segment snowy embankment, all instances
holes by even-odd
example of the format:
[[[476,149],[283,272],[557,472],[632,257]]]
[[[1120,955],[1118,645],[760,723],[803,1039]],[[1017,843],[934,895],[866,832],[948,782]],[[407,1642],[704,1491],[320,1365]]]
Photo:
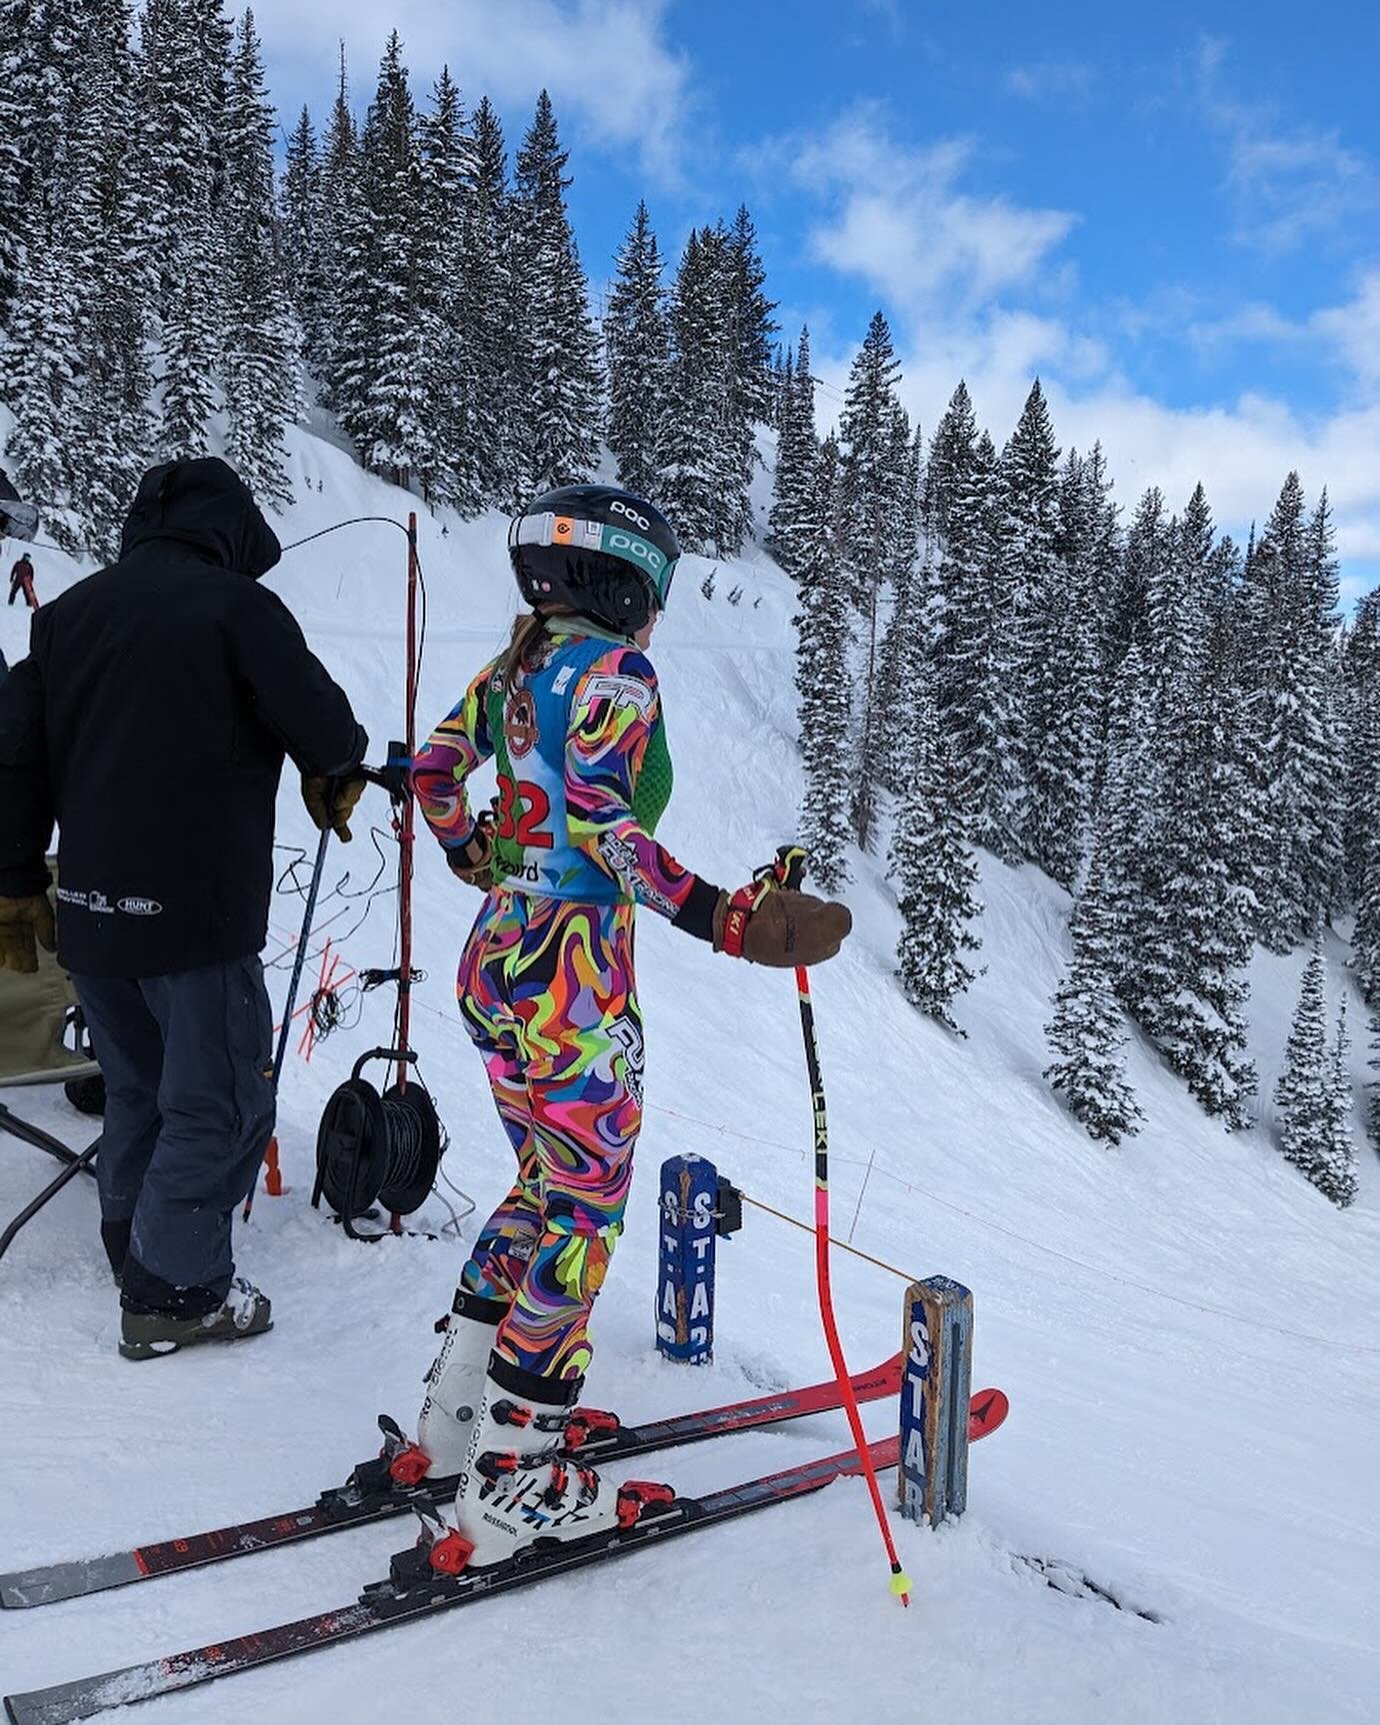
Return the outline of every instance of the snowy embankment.
[[[1339,1214],[1278,1157],[1264,1131],[1225,1136],[1139,1045],[1128,1063],[1149,1124],[1116,1153],[1093,1146],[1041,1082],[1048,1001],[1067,953],[1067,897],[1033,872],[984,867],[983,974],[958,1008],[966,1043],[914,1015],[890,981],[897,913],[870,861],[849,892],[858,932],[815,984],[834,1150],[836,1232],[848,1233],[871,1157],[854,1244],[909,1273],[955,1275],[976,1292],[976,1383],[1001,1383],[1013,1400],[1008,1427],[973,1453],[968,1516],[937,1534],[899,1525],[916,1608],[895,1606],[860,1482],[590,1574],[151,1707],[148,1718],[441,1722],[503,1698],[544,1708],[556,1682],[568,1702],[618,1721],[781,1718],[1300,1725],[1375,1720],[1380,1683],[1380,1539],[1375,1462],[1380,1421],[1380,1170],[1366,1151],[1357,1206]],[[370,995],[361,1022],[287,1065],[279,1115],[288,1197],[261,1201],[238,1242],[241,1267],[274,1297],[277,1328],[262,1341],[135,1368],[116,1357],[117,1307],[96,1240],[94,1192],[80,1181],[23,1234],[0,1268],[0,1475],[6,1483],[0,1568],[152,1539],[305,1501],[369,1451],[378,1410],[410,1423],[465,1246],[416,1236],[356,1247],[306,1205],[319,1109],[357,1055],[387,1036],[390,1000]],[[731,965],[644,912],[638,938],[650,1099],[630,1217],[599,1306],[590,1399],[634,1419],[825,1375],[807,1237],[756,1209],[720,1256],[717,1360],[708,1371],[669,1367],[651,1350],[657,1165],[679,1150],[705,1151],[752,1196],[803,1217],[810,1208],[809,1118],[790,977]],[[707,566],[688,558],[656,644],[678,784],[661,836],[685,862],[731,886],[791,835],[800,785],[794,746],[790,584],[767,561],[723,566],[712,602],[699,591]],[[396,1523],[103,1598],[0,1619],[2,1688],[24,1689],[346,1603],[409,1535]],[[376,524],[351,528],[289,555],[270,579],[354,699],[380,756],[401,715],[404,540]],[[416,1045],[452,1139],[445,1172],[479,1202],[462,1241],[506,1184],[509,1156],[450,998],[454,963],[477,902],[419,845]],[[514,604],[501,523],[423,520],[429,615],[419,721],[434,722],[503,635]],[[352,515],[403,515],[409,502],[317,438],[294,441],[298,504],[280,530],[290,540]],[[691,1491],[841,1448],[845,1424],[833,1416],[641,1464]],[[352,966],[392,962],[393,901],[346,903],[378,863],[360,819],[354,845],[331,852],[323,910]],[[902,1283],[854,1257],[837,1257],[836,1296],[853,1365],[873,1365],[897,1346]],[[1253,1048],[1267,1098],[1287,1033],[1301,959],[1256,963]],[[1020,1552],[1065,1560],[1161,1622],[1059,1594],[1012,1560]],[[0,1141],[0,1213],[11,1214],[51,1172],[38,1153]],[[311,844],[292,781],[284,783],[279,840]],[[50,1094],[30,1112],[80,1142],[85,1125]],[[274,936],[287,948],[302,902],[287,893],[274,902]],[[78,572],[46,550],[35,558],[44,595]],[[0,614],[0,644],[12,660],[24,650],[18,610]],[[448,1211],[433,1198],[413,1223],[437,1231]],[[1328,941],[1332,993],[1342,987],[1340,942]],[[360,814],[386,825],[382,797],[372,792]],[[880,1435],[895,1412],[882,1404],[868,1418]],[[168,786],[169,820],[190,787]]]

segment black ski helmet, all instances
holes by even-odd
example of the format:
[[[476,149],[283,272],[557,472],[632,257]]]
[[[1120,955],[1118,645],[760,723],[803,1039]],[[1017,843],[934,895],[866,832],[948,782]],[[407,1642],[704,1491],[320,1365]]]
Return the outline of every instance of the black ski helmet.
[[[608,629],[632,636],[665,606],[681,547],[667,520],[654,506],[622,489],[607,485],[587,484],[560,488],[537,496],[511,524],[508,544],[515,577],[524,599],[533,606],[549,604],[565,607]]]

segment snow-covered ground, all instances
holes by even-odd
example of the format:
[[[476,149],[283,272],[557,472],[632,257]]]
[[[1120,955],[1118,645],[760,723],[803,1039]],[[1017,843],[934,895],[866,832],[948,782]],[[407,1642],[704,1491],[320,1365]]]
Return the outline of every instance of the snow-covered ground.
[[[815,985],[832,1127],[836,1232],[849,1232],[869,1158],[876,1158],[853,1232],[858,1247],[913,1274],[949,1273],[976,1291],[976,1382],[1007,1388],[1011,1420],[972,1454],[969,1514],[937,1533],[897,1524],[917,1594],[909,1614],[893,1602],[861,1482],[513,1597],[149,1706],[147,1718],[436,1722],[513,1711],[632,1721],[851,1719],[1139,1725],[1336,1725],[1380,1719],[1380,1168],[1364,1148],[1360,1202],[1339,1214],[1284,1163],[1263,1131],[1225,1136],[1138,1044],[1129,1066],[1150,1123],[1118,1152],[1093,1146],[1041,1081],[1043,1021],[1066,951],[1067,897],[1034,872],[985,867],[984,973],[957,1010],[970,1038],[958,1041],[908,1009],[889,976],[898,917],[873,862],[849,890],[857,934]],[[96,1237],[95,1192],[78,1181],[22,1235],[0,1268],[0,1568],[119,1547],[307,1501],[371,1450],[378,1410],[411,1422],[465,1244],[414,1236],[358,1247],[306,1204],[319,1109],[357,1055],[386,1035],[390,1002],[372,995],[362,1023],[287,1066],[279,1115],[288,1197],[261,1200],[239,1239],[240,1266],[274,1296],[276,1329],[260,1341],[137,1367],[117,1358],[118,1310]],[[599,1305],[590,1399],[636,1419],[824,1376],[808,1238],[756,1209],[720,1255],[717,1359],[700,1371],[662,1363],[652,1348],[657,1165],[680,1150],[706,1152],[751,1195],[802,1217],[810,1212],[809,1117],[790,976],[731,964],[643,913],[638,968],[648,1024],[648,1112],[628,1227]],[[723,566],[712,602],[699,592],[706,566],[688,558],[656,642],[678,784],[661,836],[686,863],[732,885],[792,833],[801,779],[794,747],[790,585],[768,561]],[[347,1603],[409,1535],[397,1522],[104,1597],[0,1617],[0,1688],[19,1691]],[[400,724],[404,543],[392,527],[356,526],[290,554],[270,579],[355,700],[380,755]],[[453,1141],[445,1171],[479,1202],[463,1241],[507,1183],[508,1153],[452,1004],[452,970],[476,903],[419,844],[417,1046]],[[514,603],[500,523],[423,520],[429,618],[419,717],[425,729],[504,634]],[[841,1415],[723,1441],[639,1468],[693,1491],[842,1448]],[[300,500],[281,530],[289,540],[351,515],[405,513],[405,496],[361,475],[338,449],[302,433],[293,445]],[[854,1257],[836,1256],[836,1295],[852,1364],[873,1365],[898,1344],[902,1283]],[[1284,1045],[1301,959],[1257,959],[1253,1044],[1267,1098]],[[1160,1621],[1052,1591],[1015,1554],[1063,1559]],[[0,1141],[0,1216],[12,1214],[52,1172],[44,1156]],[[356,966],[392,961],[392,902],[382,899],[343,947]],[[376,859],[364,837],[331,856],[326,886],[367,881]],[[82,1143],[86,1125],[55,1094],[21,1099],[32,1115]],[[307,848],[312,838],[290,782],[282,795],[279,838]],[[65,558],[36,555],[41,595],[76,577]],[[12,661],[24,651],[19,610],[0,613],[0,644]],[[302,904],[287,894],[275,902],[274,935],[290,941]],[[437,1231],[448,1211],[434,1198],[412,1222]],[[1334,1002],[1345,948],[1328,946]],[[885,1403],[868,1414],[878,1436],[895,1420]]]

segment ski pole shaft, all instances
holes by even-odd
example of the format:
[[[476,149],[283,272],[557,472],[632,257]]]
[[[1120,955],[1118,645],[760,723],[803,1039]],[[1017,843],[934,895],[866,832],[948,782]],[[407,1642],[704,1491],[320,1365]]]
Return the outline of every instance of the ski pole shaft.
[[[805,967],[796,967],[795,974],[814,1123],[816,1274],[819,1303],[828,1350],[892,1574],[891,1588],[907,1608],[912,1582],[902,1569],[875,1471],[836,1322],[830,1278],[830,1221],[827,1111],[821,1073],[808,972]]]
[[[308,890],[306,905],[277,1044],[274,1056],[271,1075],[275,1098],[284,1065],[297,994],[303,969],[330,837],[332,830],[328,822],[321,832]],[[258,1182],[258,1169],[244,1205],[242,1219],[247,1221],[251,1215]]]

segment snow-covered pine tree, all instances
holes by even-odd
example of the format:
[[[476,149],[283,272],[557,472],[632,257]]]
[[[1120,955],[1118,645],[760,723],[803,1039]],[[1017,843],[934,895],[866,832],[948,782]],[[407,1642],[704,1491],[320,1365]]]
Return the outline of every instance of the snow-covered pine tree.
[[[951,1005],[976,976],[963,955],[979,950],[981,942],[971,926],[983,909],[975,895],[977,864],[966,838],[964,817],[955,802],[955,774],[948,747],[939,731],[933,696],[924,674],[923,654],[913,656],[919,675],[911,696],[911,776],[899,808],[888,860],[896,884],[903,926],[898,946],[898,977],[907,1000],[960,1036],[967,1035],[952,1016]]]
[[[1065,1093],[1069,1108],[1093,1138],[1118,1144],[1123,1136],[1135,1133],[1143,1116],[1126,1075],[1123,1051],[1126,1041],[1114,981],[1122,964],[1123,942],[1119,921],[1126,894],[1112,883],[1117,864],[1107,829],[1100,829],[1094,838],[1087,877],[1075,903],[1070,922],[1072,956],[1054,998],[1055,1014],[1044,1030],[1054,1059],[1043,1073],[1054,1089]]]
[[[638,496],[656,500],[662,492],[659,434],[666,407],[669,364],[669,335],[662,278],[663,263],[645,201],[640,201],[632,224],[616,257],[616,280],[611,291],[604,328],[608,399],[607,442],[616,460],[619,483]]]
[[[1347,638],[1344,658],[1348,715],[1345,840],[1346,872],[1355,908],[1351,962],[1364,1002],[1374,1010],[1380,1008],[1380,588],[1362,597]]]
[[[798,590],[796,687],[799,693],[799,727],[805,777],[800,840],[811,854],[811,877],[822,890],[836,893],[847,880],[850,694],[848,652],[852,612],[845,585],[839,535],[840,462],[837,441],[832,436],[824,441],[817,460],[814,487],[807,510],[797,523]]]
[[[888,476],[892,530],[885,556],[885,578],[891,594],[891,610],[880,648],[878,682],[881,697],[876,731],[881,782],[889,791],[899,791],[909,778],[910,696],[917,676],[930,681],[932,673],[925,661],[925,590],[917,565],[920,539],[920,485],[922,442],[911,435],[909,417],[898,401],[892,405]]]
[[[0,270],[18,271],[18,292],[4,318],[0,390],[14,403],[16,417],[7,452],[23,488],[44,501],[48,532],[67,549],[111,550],[131,494],[130,471],[140,472],[148,449],[144,282],[128,233],[137,177],[126,167],[132,137],[130,19],[128,6],[117,0],[92,15],[73,0],[50,0],[47,4],[11,13],[6,23],[39,30],[36,39],[8,37],[1,109],[19,95],[35,104],[18,129],[24,145],[15,163],[16,137],[0,145],[0,183],[24,202],[0,247]]]
[[[940,725],[960,774],[959,801],[974,815],[973,839],[1012,861],[1017,855],[1010,833],[998,821],[1010,790],[1004,740],[1011,736],[1013,692],[1002,655],[1007,641],[997,606],[999,580],[997,457],[989,435],[977,432],[966,388],[960,383],[932,440],[924,490],[926,539],[938,564],[933,577],[931,657]]]
[[[1367,1086],[1366,1128],[1373,1147],[1380,1153],[1380,1077],[1371,1080]],[[1369,1019],[1370,1042],[1370,1056],[1367,1064],[1371,1070],[1380,1073],[1380,1012],[1372,1012]]]
[[[777,305],[765,295],[766,272],[759,254],[756,230],[746,205],[740,205],[732,228],[727,232],[726,247],[735,338],[733,359],[735,410],[748,425],[769,424],[772,416],[774,338],[778,327],[772,317]]]
[[[77,257],[66,234],[36,232],[17,256],[18,286],[3,349],[4,365],[15,406],[15,421],[6,449],[24,492],[55,504],[73,492],[72,457],[80,429],[80,341],[82,308]],[[70,524],[60,515],[48,523],[66,549],[75,549]]]
[[[196,456],[207,452],[210,418],[216,404],[214,379],[221,355],[226,267],[223,226],[218,202],[223,186],[223,119],[229,79],[230,28],[216,0],[147,0],[141,20],[139,111],[142,119],[140,172],[148,195],[143,224],[146,256],[155,283],[159,325],[158,364],[162,395],[160,450],[167,457]]]
[[[814,493],[819,447],[815,426],[814,392],[808,328],[802,328],[798,349],[787,356],[784,387],[778,407],[777,424],[777,452],[767,543],[785,571],[798,577],[800,570],[798,539],[801,523],[810,507]]]
[[[79,80],[74,76],[87,28],[99,26],[87,18],[81,0],[0,0],[0,208],[12,213],[0,222],[0,330],[11,332],[16,292],[31,283],[34,265],[23,253],[62,235],[61,218],[73,190],[69,148]],[[22,380],[0,373],[0,394],[8,401],[18,400]]]
[[[1059,629],[1061,577],[1058,556],[1058,449],[1040,381],[1036,377],[1000,463],[1004,504],[1001,539],[1004,592],[999,602],[1009,636],[1007,653],[1018,662],[1015,697],[1017,773],[1014,804],[1007,812],[1008,824],[1019,835],[1025,855],[1035,859],[1038,848],[1032,810],[1035,777],[1043,750],[1063,725],[1059,708],[1067,697],[1044,678],[1045,658]]]
[[[1355,1196],[1355,1160],[1349,1133],[1349,1082],[1343,1111],[1340,1093],[1345,1074],[1345,1034],[1342,1026],[1333,1050],[1327,1048],[1325,969],[1320,936],[1303,973],[1299,997],[1286,1050],[1286,1063],[1275,1088],[1275,1101],[1282,1117],[1281,1146],[1284,1156],[1333,1202],[1345,1207]]]
[[[1028,761],[1029,803],[1026,840],[1029,857],[1061,884],[1070,888],[1081,863],[1101,727],[1101,610],[1104,591],[1098,585],[1102,494],[1076,451],[1069,451],[1059,483],[1055,573],[1046,586],[1042,605],[1030,621],[1035,646],[1028,689]]]
[[[707,555],[730,555],[737,547],[720,539],[726,517],[723,492],[732,485],[738,452],[725,447],[724,431],[729,409],[727,387],[732,365],[731,326],[725,322],[725,288],[722,235],[707,229],[691,231],[678,269],[670,310],[671,350],[670,382],[660,434],[667,509],[684,547]]]
[[[298,323],[303,355],[310,362],[314,360],[325,285],[321,276],[322,169],[320,151],[309,108],[303,104],[297,123],[287,141],[280,191],[279,214],[280,255],[285,287]]]
[[[390,34],[380,64],[377,85],[361,137],[361,183],[367,227],[366,272],[368,303],[362,329],[370,352],[365,388],[342,407],[342,421],[355,440],[362,464],[404,486],[435,475],[439,463],[427,366],[434,344],[431,313],[440,289],[428,267],[435,255],[428,248],[426,190],[422,171],[420,127],[397,30]]]
[[[743,285],[741,264],[731,232],[721,222],[713,229],[704,229],[701,236],[706,273],[717,319],[725,337],[715,345],[721,368],[715,384],[718,424],[712,446],[718,477],[714,490],[715,503],[713,541],[725,555],[736,555],[752,531],[751,483],[758,462],[753,415],[758,408],[750,397],[761,394],[756,385],[744,382],[740,368],[744,362],[739,327]]]
[[[262,506],[283,509],[293,498],[286,470],[284,432],[302,413],[297,333],[275,241],[273,140],[274,114],[265,90],[263,60],[252,11],[245,10],[237,30],[224,123],[225,188],[222,200],[225,270],[223,285],[222,376],[228,421],[227,457]]]
[[[1161,962],[1147,967],[1142,956],[1140,976],[1162,984],[1158,998],[1141,997],[1137,1010],[1173,1069],[1183,1077],[1206,1112],[1234,1130],[1250,1125],[1248,1103],[1257,1086],[1248,1053],[1245,1008],[1250,993],[1246,970],[1251,951],[1250,896],[1244,881],[1244,786],[1232,758],[1231,737],[1237,698],[1234,690],[1208,686],[1185,691],[1196,722],[1184,731],[1163,780],[1155,844],[1158,864],[1153,876],[1159,895],[1150,924],[1138,917],[1137,951],[1152,950]]]
[[[1330,1048],[1323,1128],[1323,1141],[1326,1161],[1320,1177],[1313,1182],[1341,1209],[1355,1202],[1359,1187],[1355,1146],[1352,1130],[1353,1100],[1349,1063],[1350,1044],[1347,1027],[1347,1001],[1344,993],[1340,1002],[1334,1040]]]
[[[144,192],[135,169],[137,158],[132,13],[128,0],[104,0],[99,27],[88,28],[82,61],[83,117],[77,132],[78,182],[85,190],[82,211],[84,310],[81,333],[81,436],[72,462],[77,478],[73,499],[81,545],[105,562],[118,556],[122,526],[140,478],[148,465],[153,436],[150,396],[148,275],[140,262]]]
[[[546,90],[540,92],[534,118],[517,155],[511,233],[515,302],[514,343],[519,491],[514,501],[525,501],[532,493],[587,480],[597,466],[602,378],[598,362],[599,341],[589,313],[586,284],[565,202],[567,152],[560,147],[556,118]]]
[[[1262,756],[1271,848],[1259,934],[1266,943],[1281,953],[1316,929],[1335,903],[1341,871],[1342,745],[1337,710],[1336,591],[1337,573],[1325,493],[1311,522],[1305,522],[1303,492],[1297,474],[1290,473],[1256,552],[1255,564],[1263,568],[1273,602],[1269,633],[1270,660],[1261,704],[1266,717]]]
[[[1148,650],[1150,593],[1168,556],[1168,522],[1163,494],[1153,485],[1141,495],[1129,527],[1114,594],[1108,610],[1103,654],[1109,673],[1113,673],[1134,645]]]
[[[1359,901],[1366,893],[1375,853],[1373,840],[1380,831],[1380,587],[1362,596],[1346,634],[1343,656],[1346,741],[1344,847],[1345,879],[1352,901]],[[1374,962],[1380,967],[1380,950]]]
[[[1106,738],[1100,774],[1101,793],[1096,819],[1108,856],[1108,890],[1113,893],[1118,949],[1111,979],[1119,998],[1127,1009],[1135,1012],[1143,995],[1143,964],[1137,941],[1143,923],[1147,881],[1155,842],[1154,818],[1160,803],[1160,778],[1150,743],[1150,696],[1142,646],[1134,644],[1119,664],[1109,688]]]
[[[476,488],[477,465],[465,442],[472,375],[469,360],[469,309],[459,291],[464,265],[464,209],[472,168],[472,153],[460,92],[446,65],[433,86],[429,111],[421,120],[423,227],[417,241],[419,277],[428,294],[421,309],[427,346],[425,366],[429,399],[429,455],[416,474],[429,500],[452,505],[470,503]]]
[[[457,300],[464,310],[465,348],[470,379],[460,443],[468,466],[463,477],[457,472],[454,487],[458,507],[466,516],[509,504],[518,494],[517,455],[517,382],[514,366],[515,289],[509,247],[510,217],[506,149],[499,119],[487,97],[481,100],[472,117],[472,168],[466,192],[463,219],[463,245]]]
[[[314,254],[320,292],[313,325],[305,330],[306,350],[320,386],[322,402],[345,424],[357,413],[368,392],[373,359],[370,349],[369,321],[372,313],[370,289],[370,223],[363,190],[359,139],[349,99],[346,63],[342,44],[337,89],[321,151],[319,224]]]
[[[888,573],[889,511],[893,495],[893,426],[899,368],[886,318],[877,310],[851,369],[839,431],[842,448],[842,494],[845,523],[843,542],[844,565],[850,596],[864,617],[864,677],[860,692],[861,734],[850,812],[857,843],[866,851],[874,845],[878,794],[882,782],[883,752],[882,703],[892,697],[880,683],[881,606]]]

